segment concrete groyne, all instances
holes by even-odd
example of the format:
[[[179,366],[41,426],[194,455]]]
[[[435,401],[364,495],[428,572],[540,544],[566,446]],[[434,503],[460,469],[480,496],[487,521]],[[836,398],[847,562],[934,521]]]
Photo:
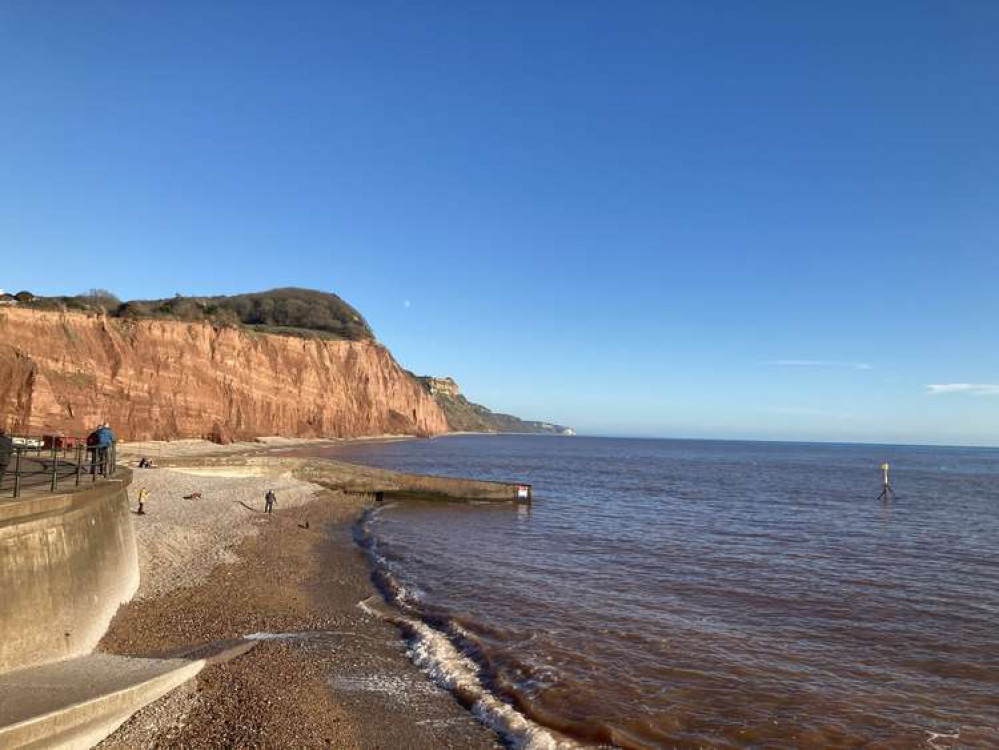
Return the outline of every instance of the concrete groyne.
[[[303,458],[264,456],[235,456],[226,456],[168,459],[161,462],[161,466],[196,475],[241,477],[256,476],[291,477],[351,493],[383,494],[386,498],[413,499],[464,502],[530,502],[532,493],[530,485],[512,482],[489,481],[405,473],[325,458]]]
[[[40,493],[0,503],[0,674],[86,654],[94,648],[120,605],[132,597],[139,583],[136,542],[128,508],[127,488],[131,479],[131,472],[123,470],[114,478],[65,493]]]

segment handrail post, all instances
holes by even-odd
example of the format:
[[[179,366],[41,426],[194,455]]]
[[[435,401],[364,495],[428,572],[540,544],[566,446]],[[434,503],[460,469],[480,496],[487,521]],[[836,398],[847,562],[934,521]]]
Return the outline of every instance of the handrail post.
[[[81,482],[82,464],[83,446],[78,443],[76,447],[76,454],[77,452],[76,461],[76,486],[79,486]]]
[[[20,495],[21,460],[21,450],[17,448],[15,455],[14,489],[14,498],[18,498]]]
[[[110,468],[110,476],[114,476],[116,472],[116,441],[112,440],[110,448],[110,459],[111,463]]]
[[[56,441],[53,439],[51,456],[52,462],[50,491],[55,492],[57,485],[58,478],[57,474],[58,470],[58,449]]]

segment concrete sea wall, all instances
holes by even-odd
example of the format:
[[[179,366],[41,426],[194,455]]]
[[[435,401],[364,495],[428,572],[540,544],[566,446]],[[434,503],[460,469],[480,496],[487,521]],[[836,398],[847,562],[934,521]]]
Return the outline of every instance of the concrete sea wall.
[[[64,494],[42,493],[18,500],[0,499],[0,673],[87,654],[95,647],[119,606],[133,597],[139,582],[136,542],[128,507],[127,488],[132,474],[122,469],[116,479]]]

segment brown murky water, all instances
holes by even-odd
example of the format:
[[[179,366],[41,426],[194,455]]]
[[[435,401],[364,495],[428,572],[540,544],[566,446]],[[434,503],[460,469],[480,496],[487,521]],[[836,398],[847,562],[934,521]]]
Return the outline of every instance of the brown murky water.
[[[555,746],[561,738],[631,747],[999,747],[999,450],[976,449],[529,437],[454,437],[450,439],[337,448],[339,458],[410,470],[530,481],[536,487],[534,508],[408,504],[390,506],[367,519],[363,530],[384,592],[421,630],[411,630],[413,657],[438,680],[459,691],[472,679],[500,705],[476,706],[483,718],[526,746]],[[879,503],[879,462],[891,460],[898,499],[889,505]]]

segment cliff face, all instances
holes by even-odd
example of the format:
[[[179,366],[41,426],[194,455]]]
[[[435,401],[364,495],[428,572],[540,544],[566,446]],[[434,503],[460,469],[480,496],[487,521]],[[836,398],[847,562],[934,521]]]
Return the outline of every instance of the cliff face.
[[[0,424],[24,433],[82,434],[106,419],[122,439],[165,439],[181,437],[207,437],[221,441],[267,435],[314,437],[348,437],[383,434],[434,435],[448,430],[444,412],[423,387],[403,371],[384,347],[372,341],[312,340],[251,332],[238,328],[148,319],[133,321],[94,314],[47,312],[5,306],[0,309]]]

